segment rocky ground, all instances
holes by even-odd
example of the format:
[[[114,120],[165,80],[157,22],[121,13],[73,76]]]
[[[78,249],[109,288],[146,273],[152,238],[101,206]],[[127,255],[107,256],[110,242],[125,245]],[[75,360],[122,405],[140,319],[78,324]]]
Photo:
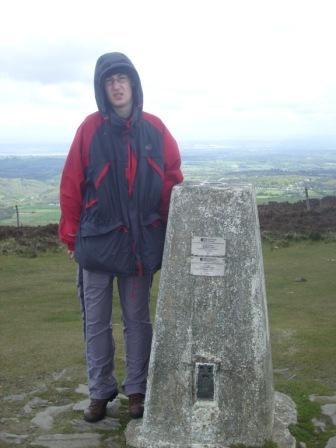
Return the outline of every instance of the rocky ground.
[[[71,387],[72,373],[70,369],[65,369],[60,372],[54,372],[49,379],[36,385],[33,389],[23,393],[1,397],[1,405],[3,412],[0,421],[0,448],[20,446],[26,448],[34,447],[57,448],[119,448],[126,447],[124,429],[128,420],[127,411],[127,398],[121,394],[108,406],[106,419],[93,424],[85,422],[82,417],[82,413],[89,402],[87,385],[81,384]],[[287,428],[289,424],[295,424],[297,420],[295,406],[291,399],[282,394],[277,393],[277,400],[276,413],[278,420],[274,434],[280,448],[295,448],[295,440],[289,433]],[[330,396],[324,396],[310,395],[310,400],[319,404],[323,418],[311,420],[317,433],[325,431],[328,422],[336,426],[336,395]],[[324,448],[336,448],[336,437],[331,437]],[[56,392],[60,398],[52,401],[45,398],[47,392],[54,397]],[[300,443],[300,448],[306,448],[305,443]]]
[[[89,405],[88,390],[86,385],[80,384],[74,385],[71,369],[66,369],[60,372],[54,372],[51,377],[40,383],[36,384],[33,389],[19,394],[1,397],[2,416],[0,420],[0,447],[12,447],[16,446],[27,447],[66,448],[120,448],[125,446],[122,426],[128,418],[127,398],[121,394],[108,406],[106,419],[91,425],[82,419],[83,410]]]

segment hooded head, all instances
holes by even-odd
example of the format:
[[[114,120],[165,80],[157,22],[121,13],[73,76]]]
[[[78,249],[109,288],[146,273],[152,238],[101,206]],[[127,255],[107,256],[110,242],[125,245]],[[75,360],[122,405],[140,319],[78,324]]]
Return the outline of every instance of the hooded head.
[[[104,86],[104,82],[107,77],[115,73],[127,73],[130,78],[132,86],[133,106],[133,110],[142,110],[143,100],[143,95],[140,78],[134,66],[127,56],[121,53],[114,52],[112,53],[107,53],[99,57],[96,64],[94,79],[94,84],[95,96],[98,109],[103,115],[108,115],[111,111],[111,105],[107,98]]]

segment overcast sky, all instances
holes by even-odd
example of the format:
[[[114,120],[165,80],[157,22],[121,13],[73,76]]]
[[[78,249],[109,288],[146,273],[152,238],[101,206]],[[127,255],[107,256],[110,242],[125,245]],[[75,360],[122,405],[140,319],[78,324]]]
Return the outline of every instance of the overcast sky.
[[[39,0],[1,1],[0,48],[0,143],[13,142],[70,142],[78,126],[85,117],[96,110],[93,89],[93,73],[97,58],[105,52],[120,51],[128,55],[140,73],[144,91],[144,109],[159,116],[178,140],[269,138],[273,139],[312,136],[336,136],[336,61],[335,54],[336,32],[336,0],[330,0],[107,0],[89,2],[73,0]]]

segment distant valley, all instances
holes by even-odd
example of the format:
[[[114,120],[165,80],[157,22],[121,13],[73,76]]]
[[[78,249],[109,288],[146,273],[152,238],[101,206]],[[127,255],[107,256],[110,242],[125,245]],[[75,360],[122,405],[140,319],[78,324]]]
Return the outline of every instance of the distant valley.
[[[185,180],[212,182],[248,182],[255,185],[258,204],[272,201],[283,202],[293,202],[305,199],[305,188],[311,198],[318,198],[336,195],[336,147],[327,142],[308,144],[289,142],[284,142],[271,145],[264,142],[249,142],[242,144],[235,142],[195,143],[191,142],[181,145],[181,153]],[[54,147],[53,155],[10,155],[9,150],[5,151],[0,148],[0,225],[15,225],[19,217],[20,224],[33,225],[57,222],[59,218],[58,196],[59,180],[65,158],[64,154],[58,154]]]

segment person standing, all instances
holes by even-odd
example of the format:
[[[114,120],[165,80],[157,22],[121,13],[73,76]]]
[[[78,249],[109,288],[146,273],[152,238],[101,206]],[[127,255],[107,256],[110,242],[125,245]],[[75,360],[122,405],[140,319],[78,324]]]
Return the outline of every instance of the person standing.
[[[90,405],[84,412],[84,419],[92,423],[105,417],[107,403],[118,395],[117,381],[114,376],[114,343],[111,324],[113,279],[117,278],[122,314],[126,354],[126,376],[123,383],[123,391],[129,398],[129,410],[131,418],[142,418],[152,335],[152,328],[149,312],[149,297],[153,274],[161,267],[166,225],[172,187],[183,180],[180,155],[177,143],[159,118],[143,111],[143,94],[139,75],[129,58],[120,52],[102,54],[97,60],[94,77],[94,88],[98,111],[88,116],[78,129],[66,160],[61,178],[60,191],[61,217],[59,227],[59,238],[67,244],[69,255],[74,257],[82,269],[84,299],[86,358]]]

